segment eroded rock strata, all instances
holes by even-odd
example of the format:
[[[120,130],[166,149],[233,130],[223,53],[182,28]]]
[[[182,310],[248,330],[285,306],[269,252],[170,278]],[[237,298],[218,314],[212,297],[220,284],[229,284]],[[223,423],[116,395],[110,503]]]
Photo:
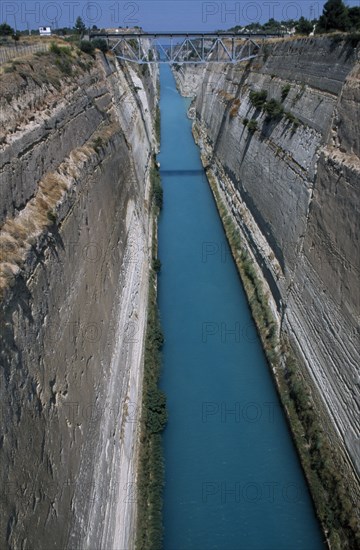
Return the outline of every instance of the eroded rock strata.
[[[336,452],[339,471],[343,473],[354,503],[359,500],[360,448],[360,337],[359,330],[360,308],[359,278],[360,266],[360,195],[359,191],[360,171],[359,145],[360,79],[359,52],[350,41],[322,37],[273,41],[266,44],[260,56],[250,62],[236,65],[215,65],[177,68],[174,72],[180,90],[186,95],[197,95],[189,112],[194,119],[194,134],[201,149],[203,163],[215,180],[219,192],[256,264],[277,322],[281,339],[289,340],[303,375],[310,385],[313,407]],[[263,91],[267,93],[266,101],[275,100],[281,114],[266,112],[265,106],[256,108],[250,94]]]
[[[1,548],[130,548],[134,539],[136,508],[136,462],[141,400],[142,362],[152,224],[149,203],[149,171],[156,144],[153,128],[156,98],[156,72],[119,65],[111,55],[98,54],[95,61],[89,56],[74,51],[56,55],[52,53],[32,57],[1,74],[0,217],[1,361],[1,525]]]

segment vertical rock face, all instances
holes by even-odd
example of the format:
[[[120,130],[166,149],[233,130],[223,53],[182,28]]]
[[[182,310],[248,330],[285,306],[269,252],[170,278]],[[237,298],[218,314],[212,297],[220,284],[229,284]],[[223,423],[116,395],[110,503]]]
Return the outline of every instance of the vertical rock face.
[[[137,443],[139,430],[143,340],[146,317],[149,253],[151,237],[149,169],[155,145],[153,125],[156,95],[156,72],[144,74],[128,66],[119,66],[112,57],[98,56],[95,62],[83,54],[77,61],[73,55],[73,73],[65,78],[55,66],[50,54],[34,60],[25,77],[16,73],[1,75],[3,90],[1,115],[3,131],[0,150],[1,229],[0,233],[1,333],[1,508],[0,539],[2,548],[130,548],[134,539]]]
[[[325,426],[329,428],[352,474],[355,494],[359,492],[358,477],[360,470],[360,401],[359,392],[360,336],[359,332],[360,296],[359,290],[360,254],[358,237],[360,229],[360,201],[359,188],[360,166],[359,151],[360,73],[358,59],[359,52],[350,43],[329,38],[276,41],[267,44],[263,55],[244,66],[214,65],[198,69],[200,83],[196,92],[196,117],[194,130],[202,150],[203,161],[215,173],[224,198],[251,250],[269,289],[282,333],[287,334],[309,380]],[[250,97],[250,91],[267,91],[267,101],[274,99],[283,107],[285,115],[279,117],[268,115],[260,108],[255,108]],[[179,87],[187,93],[194,79],[194,68],[188,76],[186,67],[175,73]]]

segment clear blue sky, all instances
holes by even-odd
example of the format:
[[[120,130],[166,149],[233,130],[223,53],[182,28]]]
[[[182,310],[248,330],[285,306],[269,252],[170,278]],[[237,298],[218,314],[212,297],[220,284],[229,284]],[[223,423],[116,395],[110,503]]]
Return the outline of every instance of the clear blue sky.
[[[145,0],[129,1],[107,0],[0,0],[0,22],[4,21],[20,30],[46,25],[52,25],[55,19],[58,27],[68,26],[72,27],[77,16],[81,16],[86,24],[91,26],[95,23],[98,27],[141,26],[147,31],[156,30],[209,30],[224,29],[237,25],[244,25],[257,21],[264,23],[271,17],[280,20],[292,18],[297,19],[302,15],[307,18],[317,17],[321,14],[325,0],[302,0],[298,1],[284,0],[258,0],[225,1],[181,0]],[[360,6],[360,0],[347,0],[347,6]]]

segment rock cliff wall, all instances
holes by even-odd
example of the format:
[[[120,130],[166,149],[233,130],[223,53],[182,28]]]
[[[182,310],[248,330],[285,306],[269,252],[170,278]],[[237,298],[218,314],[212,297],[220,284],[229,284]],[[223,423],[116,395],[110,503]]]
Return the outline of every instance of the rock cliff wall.
[[[156,98],[156,71],[143,73],[129,66],[119,65],[111,55],[98,54],[96,60],[75,51],[43,54],[18,63],[0,75],[1,96],[0,179],[1,209],[0,215],[1,365],[1,510],[0,535],[2,548],[131,548],[134,540],[137,448],[141,402],[142,357],[148,286],[148,270],[151,245],[150,194],[149,170],[156,145],[153,128]]]
[[[230,65],[215,65],[174,71],[179,88],[187,95],[192,95],[196,87],[196,99],[193,104],[194,132],[201,149],[203,162],[216,177],[218,187],[258,266],[269,293],[269,300],[277,317],[281,334],[288,337],[310,383],[316,408],[326,430],[339,450],[354,495],[359,495],[360,451],[360,398],[359,389],[360,339],[359,334],[360,302],[359,283],[360,261],[359,239],[360,223],[359,94],[360,86],[359,51],[348,41],[322,37],[272,41],[266,44],[259,57],[246,64]],[[254,92],[267,91],[267,101],[274,98],[284,111],[279,117],[267,115],[264,109],[255,107],[249,93]]]

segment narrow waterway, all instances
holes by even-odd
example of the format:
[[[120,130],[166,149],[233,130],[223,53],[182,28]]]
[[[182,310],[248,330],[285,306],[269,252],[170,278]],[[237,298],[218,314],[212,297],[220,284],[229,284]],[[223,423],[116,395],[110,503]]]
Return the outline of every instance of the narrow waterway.
[[[164,435],[165,479],[164,502],[165,550],[271,550],[313,550],[323,548],[323,536],[317,521],[300,465],[251,316],[244,291],[226,242],[226,238],[191,133],[191,123],[186,116],[188,101],[178,94],[170,68],[161,66],[161,153],[159,157],[164,194],[164,204],[159,223],[159,256],[162,263],[158,291],[159,307],[165,339],[161,385],[167,395],[169,419]]]

